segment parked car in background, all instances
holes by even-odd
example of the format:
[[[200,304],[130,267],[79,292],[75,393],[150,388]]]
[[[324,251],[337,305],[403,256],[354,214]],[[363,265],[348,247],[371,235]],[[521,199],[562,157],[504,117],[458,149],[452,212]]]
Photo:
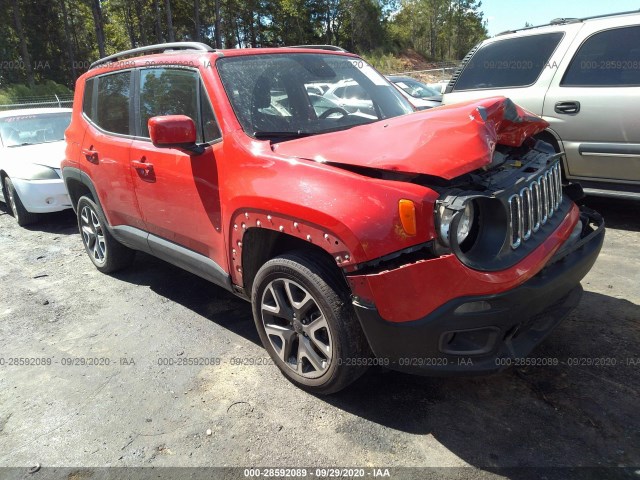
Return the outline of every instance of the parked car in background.
[[[580,182],[588,194],[640,199],[640,123],[638,112],[640,93],[640,13],[636,11],[581,19],[556,19],[548,25],[505,32],[478,45],[469,53],[447,87],[443,102],[449,104],[502,94],[549,122],[549,127],[537,137],[553,144],[557,151],[564,152],[563,169],[565,179]]]
[[[421,110],[436,107],[441,105],[442,95],[440,91],[425,84],[417,80],[407,76],[402,76],[390,75],[386,78],[394,84],[416,109]]]
[[[427,83],[426,85],[431,88],[434,89],[440,93],[441,95],[445,93],[446,87],[448,86],[449,80],[445,80],[445,81],[436,82],[432,83]]]
[[[561,188],[559,158],[548,144],[531,138],[548,125],[502,97],[416,112],[401,93],[359,56],[341,51],[295,48],[215,50],[201,43],[175,43],[144,47],[108,57],[95,63],[77,82],[62,173],[75,209],[84,248],[97,269],[107,274],[132,264],[135,250],[145,251],[209,280],[251,302],[255,324],[264,347],[286,378],[313,393],[333,393],[347,386],[373,364],[410,372],[441,375],[495,372],[528,355],[581,299],[581,280],[596,260],[604,238],[604,222],[597,213],[576,204],[580,188]],[[305,85],[322,82],[353,91],[359,101],[367,101],[372,113],[315,104]]]
[[[72,207],[61,175],[60,164],[64,157],[65,148],[64,133],[70,122],[72,109],[63,108],[42,108],[40,109],[25,109],[0,112],[0,201],[6,203],[19,225],[23,226],[37,221],[38,214],[60,211]]]
[[[329,83],[319,82],[315,82],[310,84],[306,84],[305,86],[307,93],[311,94],[322,95],[327,92],[328,89],[333,85]]]
[[[323,96],[339,106],[349,113],[361,113],[375,116],[376,112],[369,92],[364,89],[358,83],[351,80],[345,80],[334,84],[325,92]]]

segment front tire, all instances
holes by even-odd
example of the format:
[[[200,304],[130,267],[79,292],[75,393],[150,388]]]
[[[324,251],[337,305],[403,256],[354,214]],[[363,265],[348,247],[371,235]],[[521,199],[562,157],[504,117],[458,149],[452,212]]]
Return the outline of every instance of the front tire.
[[[130,265],[133,261],[135,255],[135,251],[119,243],[110,233],[106,226],[107,222],[102,213],[93,200],[83,195],[78,202],[77,209],[78,226],[82,239],[86,251],[96,268],[103,273],[111,273],[122,269]]]
[[[291,382],[312,393],[325,394],[335,393],[352,383],[366,371],[367,360],[371,355],[365,338],[351,307],[347,287],[337,271],[320,256],[303,252],[295,252],[279,256],[265,263],[258,272],[253,282],[252,301],[254,320],[263,345],[281,371]]]
[[[38,219],[38,215],[27,211],[22,202],[10,178],[6,177],[4,181],[5,191],[5,198],[7,205],[12,213],[18,224],[18,225],[23,226],[29,225],[35,223]]]

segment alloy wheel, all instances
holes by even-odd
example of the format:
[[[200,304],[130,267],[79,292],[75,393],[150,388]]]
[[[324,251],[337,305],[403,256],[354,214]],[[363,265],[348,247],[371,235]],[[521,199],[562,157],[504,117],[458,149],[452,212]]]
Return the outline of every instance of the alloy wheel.
[[[313,379],[322,376],[330,366],[332,356],[333,344],[328,323],[318,304],[311,294],[301,284],[289,279],[279,278],[270,282],[263,291],[261,302],[261,316],[265,332],[271,345],[280,359],[289,368],[298,374],[306,378]]]
[[[96,261],[101,263],[104,262],[107,254],[107,248],[103,228],[95,211],[88,206],[84,206],[81,211],[80,220],[81,218],[81,230],[83,241],[88,251]]]

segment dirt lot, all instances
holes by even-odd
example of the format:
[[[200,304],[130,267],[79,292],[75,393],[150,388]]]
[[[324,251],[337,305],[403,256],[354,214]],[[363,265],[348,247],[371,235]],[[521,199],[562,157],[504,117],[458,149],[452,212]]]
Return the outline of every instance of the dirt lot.
[[[532,356],[559,359],[558,366],[517,368],[491,377],[433,379],[373,370],[348,390],[331,397],[313,397],[289,384],[267,360],[254,328],[249,305],[205,281],[141,253],[131,269],[111,277],[98,273],[85,255],[72,213],[55,214],[29,229],[19,228],[5,210],[0,210],[0,466],[21,468],[0,470],[0,478],[47,478],[46,468],[29,476],[27,467],[82,467],[64,478],[91,478],[98,466],[244,466],[472,467],[424,471],[420,478],[527,478],[531,471],[519,467],[631,467],[640,465],[640,290],[640,223],[638,203],[600,199],[587,202],[606,216],[608,228],[604,249],[592,272],[584,279],[585,294],[579,307]],[[585,478],[640,478],[640,471],[609,469],[600,471],[582,470]],[[46,365],[13,365],[19,357]],[[185,359],[196,359],[213,365],[192,366]]]

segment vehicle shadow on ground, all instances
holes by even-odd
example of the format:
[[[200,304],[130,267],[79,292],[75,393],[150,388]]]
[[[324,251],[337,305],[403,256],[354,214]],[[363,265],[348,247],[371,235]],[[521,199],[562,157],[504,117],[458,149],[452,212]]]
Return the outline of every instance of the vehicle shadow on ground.
[[[640,433],[636,399],[640,396],[640,356],[638,352],[640,307],[629,301],[586,291],[579,308],[528,357],[536,361],[559,364],[548,366],[520,366],[492,376],[445,378],[420,377],[391,372],[370,371],[352,387],[333,396],[322,398],[327,402],[350,413],[387,427],[416,435],[431,435],[452,453],[471,465],[515,479],[536,477],[534,472],[525,470],[503,471],[504,467],[531,467],[584,466],[599,467],[636,466],[640,464]],[[363,437],[363,432],[354,431],[353,435]],[[607,478],[616,478],[612,470]]]
[[[638,213],[640,210],[640,201],[618,199],[601,197],[587,197],[584,202],[586,206],[597,211],[604,217],[606,227],[635,232],[640,231],[640,217]]]
[[[154,257],[141,252],[136,252],[135,265],[112,275],[116,278],[133,284],[148,286],[153,292],[181,305],[201,316],[206,318],[218,324],[256,344],[261,345],[253,320],[250,304],[222,288],[215,285],[197,276]]]
[[[7,216],[11,216],[11,214],[8,207],[5,203],[0,202],[0,216],[7,215]]]
[[[78,229],[76,217],[72,209],[68,209],[63,211],[45,214],[40,214],[36,223],[23,227],[19,227],[16,222],[16,228],[24,228],[29,231],[50,233],[68,235],[78,233]],[[6,204],[0,203],[0,216],[5,215],[12,218],[12,216]],[[15,218],[11,220],[15,223]]]

